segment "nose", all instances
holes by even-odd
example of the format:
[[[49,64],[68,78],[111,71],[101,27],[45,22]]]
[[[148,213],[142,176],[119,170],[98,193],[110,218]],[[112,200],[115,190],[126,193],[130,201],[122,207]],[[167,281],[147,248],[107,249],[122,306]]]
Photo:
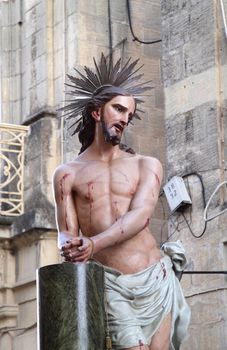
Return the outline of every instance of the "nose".
[[[128,124],[125,120],[121,120],[120,122],[123,127],[127,125]]]
[[[125,114],[122,114],[120,119],[122,119],[120,121],[123,126],[127,125],[129,120],[129,116],[128,113],[123,113]]]

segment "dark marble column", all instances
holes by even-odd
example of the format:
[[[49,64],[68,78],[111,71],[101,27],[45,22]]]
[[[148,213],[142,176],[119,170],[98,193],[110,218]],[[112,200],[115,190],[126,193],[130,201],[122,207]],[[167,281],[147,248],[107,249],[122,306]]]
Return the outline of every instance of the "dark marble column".
[[[38,289],[38,336],[39,350],[105,350],[105,318],[104,295],[104,271],[102,267],[94,262],[76,264],[70,263],[66,263],[46,266],[41,268],[37,271]]]

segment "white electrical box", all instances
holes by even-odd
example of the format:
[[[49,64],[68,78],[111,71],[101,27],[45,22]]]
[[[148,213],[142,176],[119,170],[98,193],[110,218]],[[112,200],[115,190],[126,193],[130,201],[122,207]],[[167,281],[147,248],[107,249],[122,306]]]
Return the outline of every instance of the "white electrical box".
[[[192,203],[189,195],[186,188],[183,178],[178,176],[174,176],[163,188],[165,194],[170,208],[171,212],[173,212],[180,208],[181,206]]]

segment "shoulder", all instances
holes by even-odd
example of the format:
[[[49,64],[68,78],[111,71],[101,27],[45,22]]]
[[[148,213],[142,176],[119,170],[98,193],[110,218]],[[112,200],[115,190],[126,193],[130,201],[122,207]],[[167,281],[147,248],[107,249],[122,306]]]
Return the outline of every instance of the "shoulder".
[[[160,161],[157,158],[148,156],[141,155],[137,155],[138,159],[139,162],[141,166],[146,166],[158,168],[161,170],[162,169],[162,165]]]
[[[55,169],[53,176],[53,182],[54,184],[63,179],[67,180],[67,182],[70,178],[74,177],[77,171],[77,162],[75,161],[76,162],[72,162],[61,164]]]
[[[53,177],[55,178],[61,176],[70,171],[71,171],[71,167],[70,167],[69,163],[64,163],[66,164],[61,164],[55,169]]]
[[[163,168],[161,163],[158,159],[154,157],[137,154],[135,154],[123,158],[124,161],[128,160],[133,162],[134,163],[139,165],[137,166],[141,169],[145,168],[148,169],[155,171],[155,170],[162,175],[163,171]]]
[[[161,162],[157,159],[158,158],[146,156],[140,155],[138,156],[139,166],[141,174],[144,173],[148,175],[152,173],[156,178],[158,178],[160,184],[162,182],[163,174],[163,168]]]

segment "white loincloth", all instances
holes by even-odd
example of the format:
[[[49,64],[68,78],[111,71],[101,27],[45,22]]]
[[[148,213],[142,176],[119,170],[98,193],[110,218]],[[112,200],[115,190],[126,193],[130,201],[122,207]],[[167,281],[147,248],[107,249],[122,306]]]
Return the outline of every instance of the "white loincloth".
[[[171,312],[172,321],[170,350],[178,350],[182,341],[186,334],[190,319],[190,310],[184,298],[180,284],[174,273],[172,261],[168,255],[164,255],[160,261],[140,272],[133,274],[122,274],[118,271],[104,266],[105,272],[108,322],[113,344],[113,349],[123,349],[138,346],[142,344],[150,344],[153,336],[166,316]],[[179,242],[166,244],[161,248],[166,254],[170,254],[175,261],[177,270],[180,271],[180,265],[186,261]]]

